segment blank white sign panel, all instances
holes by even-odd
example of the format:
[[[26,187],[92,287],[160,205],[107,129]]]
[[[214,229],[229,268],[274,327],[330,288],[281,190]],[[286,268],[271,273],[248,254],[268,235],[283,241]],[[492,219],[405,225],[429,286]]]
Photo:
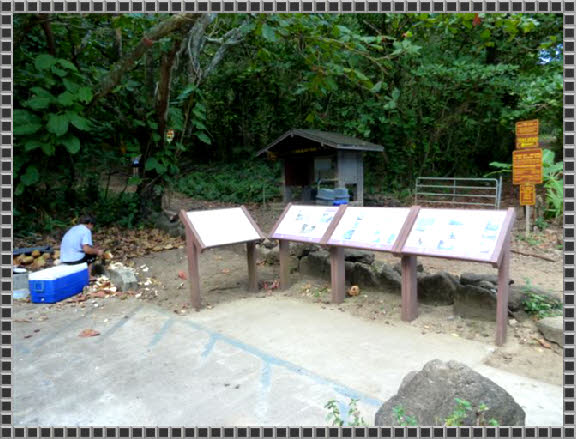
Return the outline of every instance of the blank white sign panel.
[[[336,245],[341,245],[362,248],[377,250],[391,250],[406,220],[410,209],[406,208],[364,207],[348,207],[329,240],[327,244]]]
[[[330,206],[291,206],[288,210],[272,236],[272,238],[302,241],[309,242],[319,242],[327,230],[333,220],[338,208]]]
[[[210,247],[262,239],[242,208],[228,208],[203,211],[193,211],[187,213],[189,219],[205,247]]]

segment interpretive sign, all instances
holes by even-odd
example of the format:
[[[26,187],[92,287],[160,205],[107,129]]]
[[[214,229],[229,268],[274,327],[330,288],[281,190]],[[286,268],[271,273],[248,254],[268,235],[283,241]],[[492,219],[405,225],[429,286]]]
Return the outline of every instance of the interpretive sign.
[[[188,264],[188,277],[190,284],[191,302],[196,311],[201,309],[199,263],[199,253],[208,248],[231,244],[246,243],[248,268],[248,290],[257,291],[255,243],[266,238],[245,207],[241,207],[187,212],[181,209],[179,217],[185,227]]]
[[[435,209],[421,208],[401,251],[404,254],[408,254],[434,256],[494,263],[498,261],[500,250],[499,242],[502,238],[507,218],[507,211],[499,210],[475,210]]]
[[[536,200],[536,196],[535,185],[527,183],[520,185],[520,205],[525,206],[531,206],[535,205]]]
[[[542,150],[539,148],[534,148],[530,149],[513,150],[513,184],[521,184],[526,183],[537,184],[542,183]]]
[[[332,234],[327,241],[327,245],[338,245],[350,247],[376,250],[381,251],[391,251],[398,237],[410,211],[410,208],[360,207],[347,207],[343,215]]]
[[[256,240],[264,239],[264,236],[248,212],[244,207],[219,209],[200,211],[192,211],[187,213],[187,217],[190,222],[199,244],[202,250],[206,248],[229,244],[240,243]]]
[[[328,206],[302,206],[289,204],[271,234],[271,238],[303,242],[319,243],[327,231],[338,211],[338,207]]]

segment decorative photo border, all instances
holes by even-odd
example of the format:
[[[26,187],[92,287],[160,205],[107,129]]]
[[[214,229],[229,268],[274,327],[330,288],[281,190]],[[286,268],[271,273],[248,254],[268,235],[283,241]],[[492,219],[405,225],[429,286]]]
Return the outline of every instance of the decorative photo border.
[[[133,438],[154,437],[237,438],[250,437],[273,438],[303,437],[307,438],[398,437],[417,438],[440,437],[465,437],[506,438],[535,437],[548,438],[575,437],[574,308],[574,131],[575,113],[574,70],[575,17],[573,1],[384,1],[305,1],[273,1],[269,0],[231,1],[70,1],[48,0],[32,1],[2,1],[0,19],[1,78],[0,101],[1,121],[1,261],[2,283],[1,324],[2,357],[1,362],[1,437],[52,437],[61,438],[82,437]],[[309,428],[296,427],[210,428],[82,427],[12,427],[12,281],[12,62],[13,40],[12,14],[17,13],[102,13],[147,12],[151,13],[204,12],[270,13],[281,12],[385,13],[426,12],[562,13],[564,17],[564,272],[564,427],[331,427]]]

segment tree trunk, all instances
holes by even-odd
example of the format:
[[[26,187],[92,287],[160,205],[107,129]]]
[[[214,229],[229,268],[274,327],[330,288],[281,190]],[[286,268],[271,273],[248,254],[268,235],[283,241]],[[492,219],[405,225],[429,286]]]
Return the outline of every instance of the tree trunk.
[[[52,56],[56,56],[55,43],[54,36],[50,24],[51,14],[44,15],[38,15],[39,21],[43,29],[46,39],[48,51]]]
[[[199,14],[178,14],[172,16],[151,29],[147,32],[133,50],[126,54],[125,56],[112,66],[110,73],[101,80],[94,98],[92,102],[94,102],[108,94],[120,81],[123,75],[134,67],[137,61],[153,46],[154,42],[184,28],[192,27]]]

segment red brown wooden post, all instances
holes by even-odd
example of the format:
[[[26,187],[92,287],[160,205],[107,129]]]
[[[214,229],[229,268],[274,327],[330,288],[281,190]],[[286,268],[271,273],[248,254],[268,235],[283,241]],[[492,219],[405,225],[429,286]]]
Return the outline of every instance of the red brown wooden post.
[[[502,251],[501,262],[498,269],[497,313],[496,320],[497,320],[496,341],[496,346],[502,346],[506,340],[508,319],[509,278],[510,243],[510,237],[507,235],[503,245]]]
[[[401,259],[401,269],[402,275],[401,294],[402,300],[401,319],[404,321],[412,321],[418,316],[418,302],[417,279],[417,257],[412,255],[404,255]]]
[[[199,249],[195,244],[194,238],[190,229],[186,227],[186,239],[188,263],[188,277],[190,286],[191,304],[198,312],[201,307],[201,293],[200,286],[199,263]]]
[[[331,279],[332,299],[332,303],[343,303],[345,298],[345,248],[338,246],[330,246]]]
[[[279,241],[279,262],[280,266],[279,281],[279,290],[285,290],[289,288],[289,270],[290,262],[289,245],[289,241],[281,239]]]
[[[252,292],[257,292],[256,267],[255,246],[255,242],[246,242],[247,250],[248,275],[249,282],[248,280],[248,290]]]

